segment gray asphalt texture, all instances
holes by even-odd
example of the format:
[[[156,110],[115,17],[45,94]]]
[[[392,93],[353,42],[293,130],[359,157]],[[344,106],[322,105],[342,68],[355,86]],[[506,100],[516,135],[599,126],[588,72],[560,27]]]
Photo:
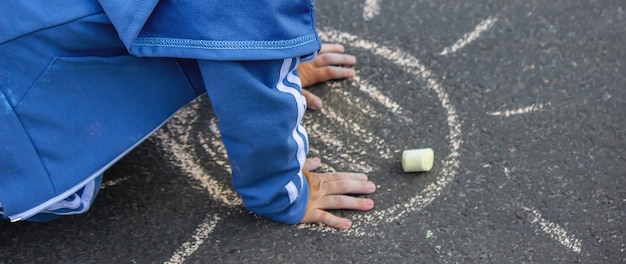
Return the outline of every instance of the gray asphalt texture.
[[[0,263],[156,263],[168,261],[198,263],[626,263],[626,153],[626,3],[622,0],[590,1],[442,1],[416,0],[380,1],[380,12],[367,21],[363,16],[364,1],[316,1],[318,25],[354,35],[361,40],[402,51],[418,59],[447,94],[460,123],[460,145],[458,149],[458,167],[451,172],[441,158],[453,154],[446,112],[434,90],[426,89],[428,81],[410,74],[393,60],[344,42],[348,53],[358,56],[357,74],[403,108],[412,121],[405,124],[361,90],[354,79],[312,86],[311,90],[322,98],[328,108],[365,132],[351,131],[327,117],[329,112],[306,112],[306,127],[317,126],[337,137],[344,144],[333,145],[310,133],[311,156],[321,156],[323,162],[336,170],[350,170],[357,164],[373,168],[367,175],[380,187],[373,197],[377,207],[371,212],[338,212],[362,227],[368,235],[359,236],[346,232],[329,232],[280,224],[255,216],[239,206],[228,206],[215,198],[183,168],[187,164],[174,160],[162,138],[152,137],[106,172],[104,181],[111,183],[101,191],[89,213],[46,223],[0,223]],[[194,159],[210,177],[228,188],[229,176],[219,155],[212,157],[205,146],[219,137],[209,129],[213,115],[206,96],[190,105],[198,110],[191,125],[177,124],[181,119],[173,119],[160,132],[188,145]],[[366,217],[408,200],[446,176],[451,179],[429,203],[392,221],[369,224]],[[416,147],[433,147],[437,158],[432,172],[404,174],[400,166],[400,150]],[[444,56],[439,53],[473,31],[480,22],[490,18],[498,19],[492,26],[460,50]],[[206,235],[197,237],[202,223],[216,215],[219,219]],[[381,159],[379,140],[391,145],[393,159]],[[381,114],[374,119],[360,108]],[[378,140],[365,142],[362,133]],[[494,115],[508,111],[510,115]]]

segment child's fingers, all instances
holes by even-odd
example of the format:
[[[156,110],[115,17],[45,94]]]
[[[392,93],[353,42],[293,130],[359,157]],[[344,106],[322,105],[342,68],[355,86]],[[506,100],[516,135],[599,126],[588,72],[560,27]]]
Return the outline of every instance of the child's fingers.
[[[325,44],[322,44],[319,54],[331,52],[343,53],[345,50],[344,46],[340,44],[329,44],[323,43]]]
[[[305,98],[307,104],[307,108],[314,110],[319,110],[322,108],[323,104],[322,100],[319,97],[312,93],[308,91],[303,89],[302,92],[302,94]]]
[[[326,210],[341,209],[354,210],[367,211],[372,209],[374,205],[373,200],[364,198],[359,198],[346,195],[329,195],[323,197],[319,202],[319,208]]]
[[[354,77],[356,75],[356,71],[354,69],[350,68],[346,68],[338,66],[325,66],[327,67],[322,67],[317,70],[317,79],[321,82],[327,81],[333,79],[342,79]]]
[[[344,54],[344,47],[339,44],[322,44],[322,47],[318,55],[314,61],[302,63],[298,68],[298,72],[300,77],[302,86],[307,87],[317,83],[323,82],[334,79],[342,79],[354,77],[357,74],[355,70],[345,66],[352,66],[356,64],[356,57],[348,54]],[[321,109],[321,100],[312,96],[312,94],[308,93],[304,95],[311,103],[311,109]]]
[[[319,67],[334,65],[341,65],[348,66],[356,64],[356,57],[352,55],[340,53],[322,53],[324,54],[319,54],[318,56],[314,61],[315,65]]]
[[[323,177],[326,182],[335,181],[345,180],[366,181],[368,180],[368,176],[366,174],[360,173],[340,172],[337,172],[333,173],[319,174],[318,173],[319,177]]]
[[[303,170],[310,171],[311,171],[315,170],[321,166],[321,161],[319,158],[315,157],[316,158],[307,158],[303,167]]]
[[[303,87],[307,87],[303,84],[311,85],[311,83],[319,83],[335,79],[342,79],[351,78],[356,75],[356,71],[351,68],[346,68],[338,66],[325,66],[316,68],[307,73],[306,77],[304,78],[301,76]]]
[[[376,187],[373,182],[357,180],[338,180],[334,181],[324,182],[322,188],[324,189],[324,193],[328,195],[355,194],[370,194],[376,191]]]
[[[373,209],[374,203],[372,199],[354,197],[345,194],[368,194],[372,193],[377,189],[373,182],[368,181],[367,175],[360,173],[349,173],[345,172],[327,173],[314,173],[307,171],[303,171],[309,183],[309,200],[305,214],[301,222],[304,223],[323,223],[329,226],[342,229],[347,229],[351,227],[351,221],[347,219],[338,217],[326,211],[338,209],[357,210],[365,211]]]
[[[334,228],[343,229],[348,229],[352,226],[352,222],[345,218],[338,217],[326,211],[318,209],[316,209],[306,213],[308,214],[305,217],[302,222],[305,223],[322,223],[326,225]]]

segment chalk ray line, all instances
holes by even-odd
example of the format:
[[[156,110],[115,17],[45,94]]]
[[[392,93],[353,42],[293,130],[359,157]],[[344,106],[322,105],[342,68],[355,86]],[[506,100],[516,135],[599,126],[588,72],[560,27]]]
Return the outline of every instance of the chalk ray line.
[[[192,235],[192,240],[184,243],[179,248],[165,264],[179,264],[184,262],[186,258],[192,255],[205,241],[208,237],[213,231],[221,219],[216,214],[211,217],[207,217],[196,229],[193,236]]]
[[[354,132],[352,134],[362,139],[366,143],[372,145],[377,146],[377,150],[381,158],[385,159],[389,159],[393,158],[393,151],[386,147],[385,140],[379,137],[374,135],[363,128],[359,124],[355,122],[351,122],[346,120],[335,111],[333,109],[331,106],[325,106],[326,111],[323,112],[324,116],[332,120],[342,126],[348,131]]]
[[[342,97],[343,102],[344,100],[349,105],[356,105],[360,106],[356,109],[365,115],[369,116],[373,118],[381,118],[382,114],[377,111],[377,110],[373,108],[371,104],[362,104],[359,98],[350,94],[350,90],[339,86],[333,87],[339,89],[331,89],[330,92],[340,92]],[[360,79],[357,71],[357,76],[355,76],[351,79],[358,84]]]
[[[559,242],[564,246],[570,249],[576,253],[580,253],[582,250],[582,242],[580,239],[576,239],[574,235],[568,235],[567,231],[559,225],[546,219],[542,216],[541,212],[536,209],[523,206],[517,205],[527,212],[531,214],[531,224],[534,225],[538,224],[539,226],[538,230],[542,231],[552,238]],[[504,173],[507,179],[510,179],[511,175],[510,170],[506,167],[504,167]]]
[[[564,246],[570,249],[576,253],[580,253],[582,251],[581,244],[582,244],[581,240],[577,239],[572,235],[568,235],[567,231],[557,224],[553,222],[548,221],[547,219],[543,218],[541,212],[536,209],[524,207],[522,206],[523,209],[531,214],[531,224],[539,224],[540,230],[547,234],[552,238],[556,240]]]
[[[446,47],[443,51],[438,54],[440,55],[446,55],[454,53],[461,49],[475,40],[484,32],[488,30],[497,22],[498,18],[491,16],[486,19],[482,21],[475,28],[472,32],[465,33],[464,36],[451,46],[450,47]]]
[[[368,21],[379,15],[380,11],[380,4],[382,0],[365,0],[363,11],[363,16],[364,20]]]
[[[130,176],[125,176],[127,177],[124,177],[116,179],[103,182],[100,188],[102,190],[116,185],[120,183],[128,180],[129,178],[130,180]]]
[[[404,111],[400,105],[390,98],[385,95],[376,87],[372,85],[366,80],[362,79],[358,76],[352,77],[359,85],[359,90],[363,92],[370,97],[389,110],[395,115],[399,118],[406,123],[412,122],[412,120],[404,115]]]
[[[545,107],[552,105],[549,103],[545,104],[534,104],[521,108],[518,109],[501,111],[489,112],[486,114],[493,116],[501,116],[508,117],[514,115],[527,114],[529,113],[543,111]]]
[[[316,137],[321,139],[324,145],[334,150],[347,150],[345,145],[336,136],[337,133],[333,133],[324,127],[317,124],[312,126],[307,127],[308,133],[310,137]],[[345,160],[348,171],[355,171],[365,173],[373,172],[373,168],[364,164],[352,163],[349,158],[338,156]]]
[[[384,107],[401,120],[405,122],[412,122],[412,120],[405,115],[404,116],[404,111],[400,105],[380,91],[377,87],[371,84],[365,79],[360,78],[357,71],[357,76],[355,76],[351,79],[358,85],[360,91],[366,94],[376,102]],[[342,95],[345,101],[352,105],[359,105],[358,110],[367,115],[373,118],[381,118],[382,114],[378,113],[377,110],[372,108],[370,104],[362,104],[358,101],[354,101],[355,96],[351,96],[347,94],[347,90],[344,89]],[[332,84],[329,86],[339,87],[336,83],[333,86]]]
[[[223,168],[228,175],[231,175],[231,167],[228,162],[228,155],[225,147],[222,140],[218,125],[218,121],[216,117],[212,117],[209,123],[209,129],[214,137],[208,140],[202,136],[201,139],[204,143],[202,146],[209,152],[214,153],[216,158],[214,161]]]

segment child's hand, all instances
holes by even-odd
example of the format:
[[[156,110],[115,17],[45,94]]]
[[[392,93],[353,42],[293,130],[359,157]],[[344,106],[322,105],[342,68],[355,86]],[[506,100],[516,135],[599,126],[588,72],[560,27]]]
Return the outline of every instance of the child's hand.
[[[344,47],[339,44],[322,44],[321,50],[314,61],[300,64],[298,71],[301,81],[303,87],[307,87],[315,84],[333,79],[353,78],[356,74],[355,69],[344,67],[345,66],[353,66],[356,62],[356,57],[344,53]],[[322,105],[321,99],[313,94],[305,90],[301,91],[306,99],[308,107],[315,110],[321,109]]]
[[[303,171],[309,183],[309,199],[306,211],[301,223],[322,223],[335,228],[344,229],[348,229],[353,225],[351,221],[345,218],[338,217],[325,210],[341,209],[360,210],[364,211],[371,210],[375,203],[370,199],[353,197],[345,194],[369,194],[374,192],[376,188],[374,184],[368,180],[366,174],[356,173],[313,173],[309,171],[319,167],[320,160],[316,158],[314,159],[307,159],[307,164],[305,164]]]

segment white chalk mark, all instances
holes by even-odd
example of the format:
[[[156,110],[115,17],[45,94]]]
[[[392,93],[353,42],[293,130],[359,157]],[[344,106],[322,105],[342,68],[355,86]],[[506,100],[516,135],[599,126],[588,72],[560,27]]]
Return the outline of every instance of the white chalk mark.
[[[363,16],[366,21],[368,21],[372,19],[380,13],[380,2],[383,0],[365,0]]]
[[[210,193],[212,197],[228,206],[238,206],[242,204],[241,198],[233,191],[229,188],[223,186],[206,172],[205,168],[201,166],[195,161],[196,157],[195,152],[186,147],[187,143],[188,131],[180,132],[184,136],[182,143],[177,140],[173,140],[170,134],[163,132],[165,130],[159,130],[153,137],[159,139],[157,143],[162,145],[164,150],[168,151],[172,158],[176,161],[175,165],[179,167],[187,176],[200,182],[202,186]],[[169,123],[174,124],[191,124],[196,121],[198,108],[197,104],[190,107],[182,109]],[[175,128],[182,129],[189,129],[194,126],[188,125],[179,125]]]
[[[310,130],[310,132],[306,132],[312,137],[317,137],[321,139],[328,148],[335,150],[344,150],[345,146],[342,141],[337,138],[334,134],[328,131],[327,127],[323,127],[318,124],[314,124],[308,127],[307,125],[307,130]]]
[[[461,135],[461,125],[455,109],[451,104],[448,95],[432,73],[421,64],[418,59],[398,49],[393,50],[375,43],[362,40],[353,35],[328,28],[324,28],[320,33],[320,37],[326,42],[336,42],[367,50],[391,61],[405,70],[407,74],[426,80],[426,87],[435,92],[442,106],[447,112],[447,121],[449,129],[450,154],[442,160],[441,175],[418,194],[410,199],[405,203],[396,205],[386,209],[356,216],[353,227],[349,230],[340,232],[341,234],[358,236],[373,235],[367,232],[368,226],[376,226],[385,223],[396,221],[408,213],[420,210],[432,202],[454,178],[459,168],[459,150],[462,142]],[[326,226],[314,225],[300,225],[305,228],[322,231],[335,233],[339,232]]]
[[[171,264],[178,264],[182,263],[199,248],[213,231],[221,219],[216,215],[212,217],[207,217],[197,228],[194,233],[192,237],[192,241],[185,242],[181,246],[166,263]]]
[[[508,117],[514,115],[525,114],[533,112],[543,111],[546,106],[550,106],[550,103],[546,104],[533,104],[529,106],[523,108],[512,110],[500,111],[486,113],[489,115],[494,116],[501,116]]]
[[[323,113],[326,117],[332,120],[336,123],[344,127],[345,131],[350,131],[354,135],[362,139],[364,143],[370,144],[377,147],[378,152],[379,156],[383,159],[391,159],[393,156],[393,151],[387,147],[389,145],[385,143],[385,140],[376,136],[364,129],[357,123],[350,120],[345,120],[342,115],[338,114],[331,106],[327,105],[323,107],[326,109]],[[373,170],[367,166],[369,169],[366,171],[361,172],[370,172]]]
[[[171,130],[176,130],[178,137],[161,129],[152,137],[158,139],[156,143],[161,145],[162,149],[166,150],[171,157],[175,161],[175,165],[187,176],[200,182],[201,186],[207,190],[213,199],[220,201],[228,206],[240,206],[242,202],[239,196],[231,190],[212,178],[195,160],[195,152],[187,147],[188,140],[192,126],[190,125],[197,121],[199,107],[197,102],[193,102],[176,114],[168,123],[173,125],[167,127]],[[213,231],[221,219],[216,215],[205,219],[196,229],[192,237],[192,241],[186,242],[176,251],[167,263],[183,263],[187,257],[193,254]],[[209,154],[215,157],[218,153],[210,152]]]
[[[346,152],[346,148],[342,141],[337,138],[337,133],[334,133],[324,126],[320,126],[319,124],[314,124],[307,127],[307,132],[309,135],[309,137],[313,137],[320,138],[323,143],[326,147],[326,149],[330,149],[336,152]],[[340,158],[345,160],[345,169],[349,171],[353,171],[357,172],[368,173],[373,171],[372,167],[365,164],[361,164],[354,162],[353,158],[349,156],[340,156],[336,158]],[[321,153],[318,150],[317,153]]]
[[[355,110],[359,111],[365,115],[374,118],[378,119],[382,118],[380,113],[377,112],[370,104],[366,104],[362,103],[362,99],[360,97],[354,96],[350,90],[343,87],[334,87],[339,89],[330,90],[333,92],[341,91],[341,96],[345,102],[349,105],[358,106]],[[352,80],[358,83],[360,78],[358,76],[359,72],[357,70],[357,76],[353,77]],[[333,83],[336,84],[338,83]]]
[[[447,55],[456,52],[465,46],[469,44],[475,40],[484,32],[492,27],[494,23],[498,20],[497,17],[489,17],[484,20],[476,26],[474,30],[471,32],[464,34],[463,38],[460,39],[454,44],[450,47],[446,47],[439,55]]]
[[[405,122],[410,122],[410,119],[403,115],[402,107],[393,100],[385,95],[377,88],[369,84],[369,82],[365,80],[360,78],[359,76],[352,77],[359,85],[359,90],[364,92],[379,103],[388,109],[394,114]]]
[[[110,187],[114,186],[129,179],[130,177],[127,176],[127,177],[120,178],[112,180],[107,181],[102,183],[102,184],[100,187],[101,190]]]
[[[500,185],[497,187],[500,189],[504,189],[502,188],[510,182],[508,181],[511,177],[510,174],[510,170],[506,167],[504,167],[504,172],[507,179],[507,181],[505,181]]]
[[[208,140],[203,137],[199,139],[200,143],[200,145],[204,147],[202,148],[205,150],[215,163],[222,166],[226,173],[230,173],[230,167],[227,163],[225,159],[218,159],[220,158],[218,155],[217,151],[213,149],[215,147],[213,146],[208,146],[209,144],[212,145],[213,141],[206,142]]]
[[[556,240],[566,247],[577,253],[581,253],[581,240],[577,239],[572,235],[568,235],[568,233],[561,227],[557,224],[549,221],[543,218],[541,213],[537,210],[524,207],[522,207],[523,209],[531,214],[531,224],[539,224],[540,230],[547,234],[552,238]]]
[[[208,138],[202,137],[201,136],[200,141],[204,149],[214,157],[217,159],[212,160],[217,164],[223,167],[223,168],[228,175],[232,174],[231,173],[231,167],[228,162],[228,157],[226,149],[221,138],[221,133],[219,130],[217,118],[213,117],[210,121],[209,129],[212,133],[212,137]]]

